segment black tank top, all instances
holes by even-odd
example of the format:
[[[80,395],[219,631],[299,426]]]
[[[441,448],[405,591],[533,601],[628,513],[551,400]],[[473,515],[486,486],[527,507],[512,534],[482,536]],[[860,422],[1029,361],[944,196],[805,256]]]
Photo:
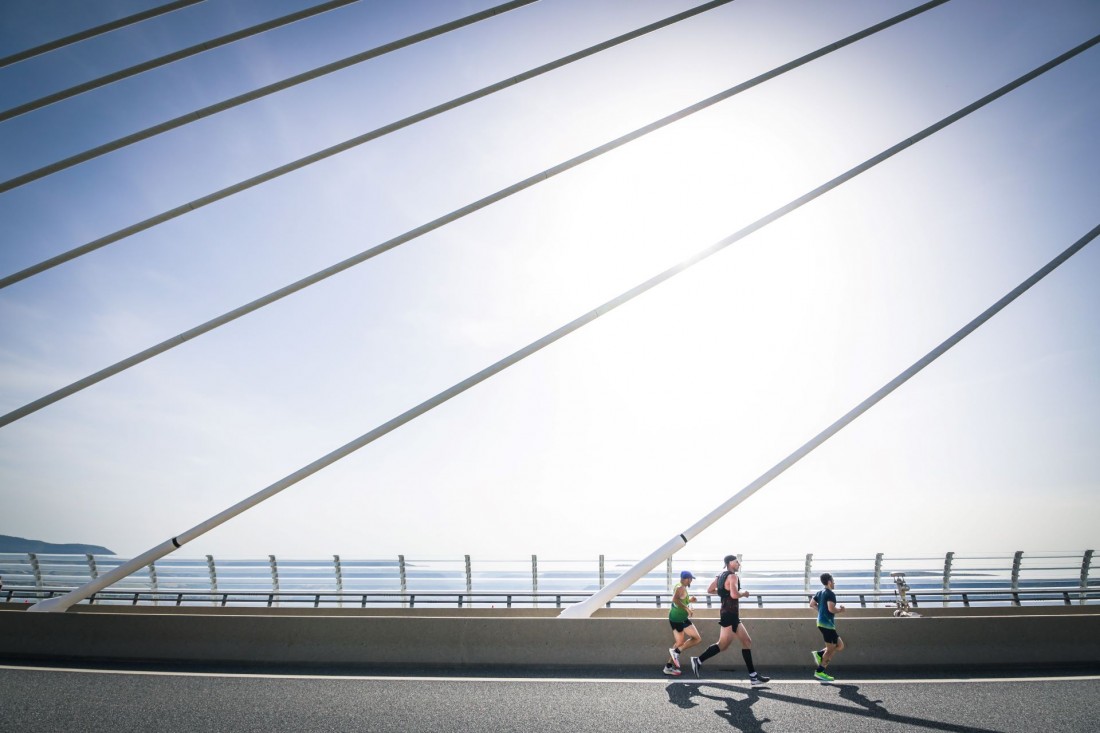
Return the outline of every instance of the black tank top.
[[[729,570],[722,572],[718,579],[718,586],[717,591],[721,600],[721,605],[720,609],[721,613],[726,613],[739,614],[739,598],[730,593],[726,588],[726,582],[730,574]]]

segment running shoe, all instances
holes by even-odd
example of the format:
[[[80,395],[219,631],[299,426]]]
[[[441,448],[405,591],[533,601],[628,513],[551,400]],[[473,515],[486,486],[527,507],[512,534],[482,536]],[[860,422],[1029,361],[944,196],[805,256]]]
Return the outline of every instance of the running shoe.
[[[819,672],[815,672],[814,677],[822,681],[831,682],[835,680],[835,678],[824,671]]]
[[[666,665],[663,670],[664,674],[668,676],[681,676],[681,671],[675,667],[670,665]]]
[[[669,649],[669,653],[673,661],[674,666],[677,668],[681,668],[680,657],[680,653],[675,647]]]
[[[816,666],[821,666],[822,662],[822,655],[820,651],[815,650],[811,652],[811,653],[815,661]]]
[[[693,671],[697,677],[700,675],[701,662],[698,657],[691,657],[691,666]]]
[[[771,678],[760,674],[750,675],[750,682],[752,686],[760,686],[765,685],[769,682]]]

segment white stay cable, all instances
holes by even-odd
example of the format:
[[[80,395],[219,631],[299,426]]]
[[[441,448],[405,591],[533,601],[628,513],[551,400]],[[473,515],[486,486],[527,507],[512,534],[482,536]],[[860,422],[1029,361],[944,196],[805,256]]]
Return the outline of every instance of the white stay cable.
[[[234,517],[464,392],[688,268],[872,166],[978,108],[980,101],[971,105],[763,218],[532,343],[413,408],[368,432],[183,533],[166,541],[94,580],[62,596],[45,600],[31,607],[30,611],[61,611],[120,580]],[[566,608],[564,617],[584,617],[623,590],[728,511],[788,468],[971,332],[1081,249],[1100,232],[1099,224],[1035,274],[934,350],[782,462],[681,534],[675,537],[585,602]]]
[[[532,3],[539,0],[510,0],[510,1],[402,38],[283,79],[162,122],[19,175],[0,183],[0,194],[26,184],[199,120],[338,71],[439,36],[489,18]]]
[[[733,0],[713,0],[604,42],[503,80],[323,149],[158,214],[50,258],[11,275],[0,278],[0,289],[116,242],[256,186],[352,149],[379,138],[569,64],[617,45],[727,3]],[[190,116],[186,115],[181,119],[188,120]]]
[[[558,618],[588,618],[598,609],[639,580],[704,530],[788,469],[934,361],[1062,264],[1100,234],[1099,224],[1039,270],[954,334],[828,427],[680,534],[675,536],[638,563],[585,600],[565,608]]]
[[[830,51],[853,39],[897,21],[899,16],[782,66],[730,89],[526,179],[290,284],[124,359],[12,411],[0,417],[0,427],[7,425],[60,400],[208,332],[432,231],[546,180],[711,105]],[[831,188],[910,145],[919,139],[996,98],[1084,49],[1080,47],[1013,82],[960,112],[857,167],[825,186]],[[821,188],[788,205],[798,206],[826,190]],[[762,226],[772,220],[766,217],[756,224]],[[946,1],[937,0],[926,7]]]

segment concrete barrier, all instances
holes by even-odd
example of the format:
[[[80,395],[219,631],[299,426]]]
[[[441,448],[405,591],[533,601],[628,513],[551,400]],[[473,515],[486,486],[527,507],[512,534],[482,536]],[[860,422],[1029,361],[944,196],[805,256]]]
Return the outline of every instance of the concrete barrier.
[[[545,616],[553,611],[493,613],[448,608],[449,614],[415,615],[402,611],[345,614],[212,612],[183,609],[154,611],[104,608],[59,614],[30,614],[17,610],[0,610],[0,659],[31,661],[187,662],[208,664],[315,665],[330,667],[429,666],[599,667],[603,668],[660,667],[672,636],[660,611],[603,614],[591,619],[566,620]],[[840,621],[839,630],[849,647],[836,661],[846,669],[938,668],[964,666],[1084,666],[1100,670],[1100,611],[1050,608],[1004,613],[1010,609],[943,610],[921,618],[894,618],[882,609],[869,609]],[[757,614],[744,616],[754,642],[754,658],[761,670],[810,666],[810,650],[821,646],[821,638],[809,613]],[[694,654],[718,638],[717,620],[702,615],[696,620],[705,641]],[[714,660],[711,668],[743,667],[736,645]]]

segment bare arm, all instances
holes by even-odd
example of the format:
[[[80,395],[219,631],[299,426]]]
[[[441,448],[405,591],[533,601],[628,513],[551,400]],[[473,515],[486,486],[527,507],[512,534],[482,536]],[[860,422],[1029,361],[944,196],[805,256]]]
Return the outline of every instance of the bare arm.
[[[834,601],[830,600],[828,603],[828,608],[830,613],[835,614],[841,613],[845,611],[845,606],[836,604]]]

